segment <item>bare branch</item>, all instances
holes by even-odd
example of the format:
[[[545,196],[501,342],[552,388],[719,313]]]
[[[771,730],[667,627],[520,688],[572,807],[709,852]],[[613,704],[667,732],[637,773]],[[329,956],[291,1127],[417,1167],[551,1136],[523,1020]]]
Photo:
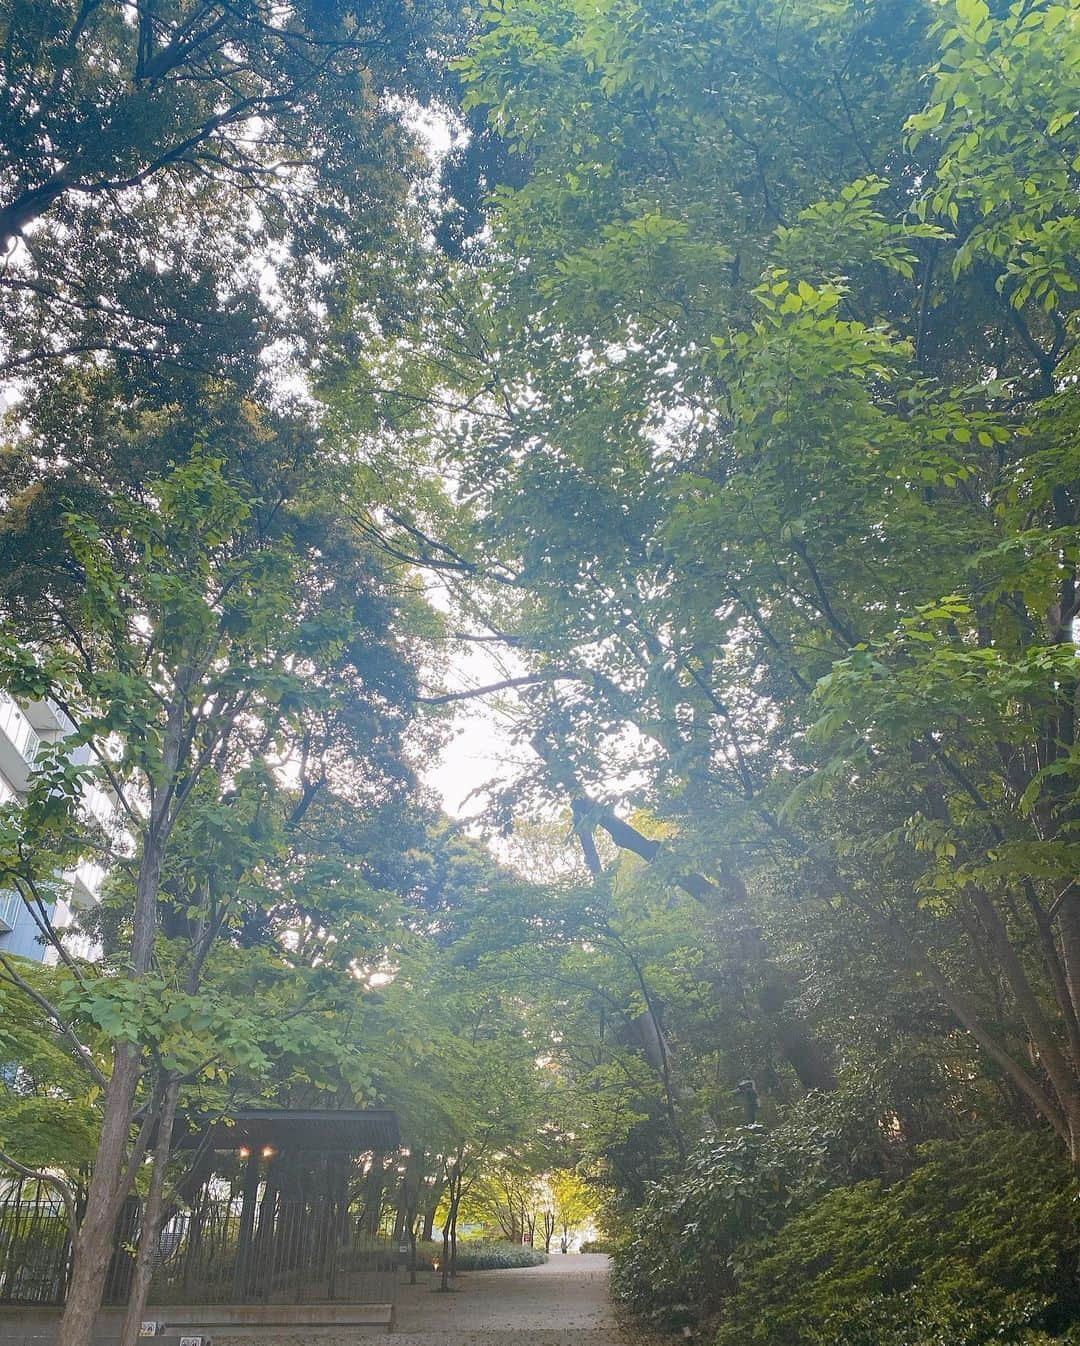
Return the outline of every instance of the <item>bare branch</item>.
[[[552,672],[523,675],[506,679],[474,688],[432,696],[420,696],[414,699],[420,704],[429,705],[441,705],[465,700],[469,700],[514,688],[548,682],[561,681],[583,681],[582,675],[578,674],[554,671]]]

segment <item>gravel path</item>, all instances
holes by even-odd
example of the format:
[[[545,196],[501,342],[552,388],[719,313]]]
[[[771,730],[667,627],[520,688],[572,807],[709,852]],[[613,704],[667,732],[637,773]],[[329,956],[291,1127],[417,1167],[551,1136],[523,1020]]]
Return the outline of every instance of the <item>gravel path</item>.
[[[364,1330],[306,1333],[302,1335],[274,1337],[274,1346],[405,1346],[627,1346],[627,1340],[617,1323],[607,1295],[608,1261],[601,1255],[555,1255],[543,1266],[519,1270],[463,1273],[453,1293],[438,1293],[436,1278],[428,1272],[417,1287],[400,1285],[393,1334]],[[251,1346],[252,1337],[214,1334],[215,1346]]]

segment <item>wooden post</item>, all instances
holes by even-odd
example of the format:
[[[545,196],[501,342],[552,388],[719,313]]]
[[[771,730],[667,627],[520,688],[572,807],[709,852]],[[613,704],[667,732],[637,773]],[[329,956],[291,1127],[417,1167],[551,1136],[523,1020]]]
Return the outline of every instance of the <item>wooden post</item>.
[[[233,1294],[236,1302],[242,1302],[246,1296],[248,1273],[250,1265],[259,1181],[259,1159],[254,1147],[246,1162],[242,1192],[242,1205],[234,1274]]]

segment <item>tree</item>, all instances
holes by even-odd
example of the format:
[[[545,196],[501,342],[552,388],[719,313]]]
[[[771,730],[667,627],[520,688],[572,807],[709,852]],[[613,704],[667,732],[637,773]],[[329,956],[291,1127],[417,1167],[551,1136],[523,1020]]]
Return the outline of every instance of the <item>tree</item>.
[[[111,519],[70,516],[65,531],[83,582],[75,607],[59,606],[49,645],[33,654],[9,645],[5,680],[19,695],[50,695],[73,710],[79,728],[63,748],[86,744],[96,773],[114,790],[135,845],[133,893],[124,945],[125,985],[134,993],[153,971],[163,881],[173,836],[201,791],[233,795],[247,765],[297,753],[303,772],[319,724],[362,725],[365,703],[382,702],[379,730],[367,746],[393,740],[395,719],[383,699],[405,666],[370,643],[385,638],[395,607],[380,600],[374,568],[361,589],[338,588],[345,577],[330,515],[297,546],[315,520],[315,498],[297,493],[290,519],[283,492],[272,502],[251,502],[222,457],[198,449],[189,461],[147,489],[145,500],[114,501]],[[93,1172],[64,1319],[64,1341],[82,1341],[96,1311],[116,1217],[167,1087],[144,1114],[141,1137],[130,1157],[126,1151],[143,1061],[140,1031],[115,1010],[98,1021],[115,1042]],[[36,776],[25,808],[9,816],[5,869],[31,903],[55,856],[49,833],[73,835],[79,795],[76,770],[61,752]],[[198,966],[217,931],[215,909],[203,906]],[[380,757],[370,757],[368,781],[377,785]],[[325,555],[335,558],[331,577],[319,568]]]
[[[1076,534],[1072,315],[1076,89],[1050,88],[1045,71],[1073,60],[1077,20],[1071,5],[958,6],[939,30],[923,6],[789,6],[774,25],[735,2],[725,7],[513,5],[492,9],[465,67],[470,99],[529,163],[526,185],[498,192],[479,302],[445,312],[448,357],[436,372],[422,355],[402,374],[404,390],[455,387],[469,412],[433,432],[467,492],[481,577],[469,607],[520,663],[498,689],[519,695],[521,734],[540,760],[507,796],[506,811],[540,801],[574,805],[582,841],[599,829],[714,911],[737,913],[763,1016],[803,1085],[828,1084],[832,1053],[806,1018],[807,947],[784,947],[789,911],[844,909],[850,931],[897,987],[911,978],[941,1000],[1007,1081],[1077,1154],[1077,1017],[1067,836],[1074,807]],[[644,801],[666,827],[661,841],[626,823],[627,805]]]
[[[555,1203],[555,1218],[563,1240],[567,1242],[595,1213],[594,1197],[587,1185],[575,1170],[565,1169],[549,1175],[548,1181]]]
[[[535,1129],[537,1105],[536,1065],[523,1048],[521,1029],[512,1021],[502,1022],[503,1007],[485,991],[464,986],[455,997],[448,988],[441,999],[455,1026],[457,1059],[453,1075],[443,1081],[448,1103],[440,1146],[446,1179],[443,1201],[443,1249],[441,1257],[441,1288],[446,1291],[455,1272],[458,1225],[463,1202],[500,1156],[520,1145]]]
[[[357,294],[391,293],[388,277],[358,288],[354,267],[375,239],[397,234],[409,191],[423,171],[401,105],[438,97],[442,76],[432,53],[451,50],[454,12],[434,3],[407,11],[396,5],[300,3],[285,14],[254,0],[235,6],[200,0],[125,8],[109,0],[8,0],[0,14],[0,79],[7,94],[0,129],[1,364],[7,377],[45,378],[62,358],[90,350],[153,379],[159,367],[215,369],[252,362],[277,340],[280,352],[313,342],[315,305],[331,318],[348,310]],[[277,299],[269,301],[265,278],[272,270]]]
[[[76,1200],[80,1195],[79,1179],[89,1167],[97,1137],[96,1101],[101,1088],[82,1063],[75,1059],[72,1039],[59,1034],[45,1007],[60,999],[64,979],[56,970],[27,964],[20,973],[29,987],[40,995],[40,1002],[5,981],[0,981],[3,1026],[0,1032],[0,1164],[13,1169],[14,1162],[42,1173],[63,1157]],[[90,1050],[100,1071],[107,1067],[107,1055],[97,1034]]]
[[[496,1156],[470,1190],[463,1207],[464,1218],[467,1223],[478,1221],[488,1231],[512,1243],[530,1242],[535,1226],[535,1214],[539,1193],[536,1174],[530,1173],[516,1156]]]

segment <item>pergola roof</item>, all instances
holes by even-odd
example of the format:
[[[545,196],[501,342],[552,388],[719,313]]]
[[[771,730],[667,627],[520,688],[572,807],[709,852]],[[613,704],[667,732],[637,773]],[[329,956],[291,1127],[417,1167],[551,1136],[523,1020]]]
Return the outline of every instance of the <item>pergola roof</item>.
[[[391,1150],[399,1144],[400,1136],[397,1115],[390,1109],[347,1110],[343,1109],[242,1109],[210,1126],[209,1145],[217,1151],[270,1146],[277,1150],[357,1153]],[[193,1149],[203,1143],[205,1129],[192,1129],[177,1141],[178,1148]]]

